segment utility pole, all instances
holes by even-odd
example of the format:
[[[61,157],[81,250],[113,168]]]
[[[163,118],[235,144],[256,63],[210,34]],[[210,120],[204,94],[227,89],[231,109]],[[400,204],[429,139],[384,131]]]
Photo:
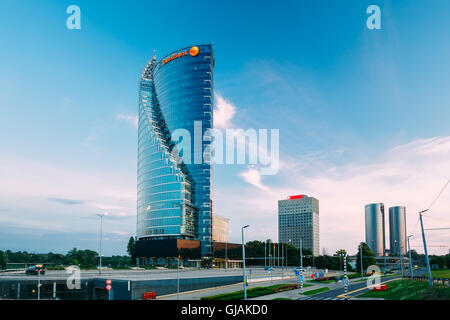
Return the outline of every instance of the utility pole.
[[[412,281],[413,279],[413,273],[412,262],[411,251],[410,244],[410,240],[409,240],[411,236],[411,235],[407,237],[407,241],[409,254],[410,272],[410,277]]]
[[[244,300],[247,300],[247,290],[246,288],[247,282],[245,270],[245,250],[244,233],[244,229],[250,226],[248,225],[246,225],[241,228],[242,233],[242,253],[243,271],[243,277],[244,295]]]
[[[361,262],[360,260],[361,264],[360,262],[361,266],[361,279],[364,279],[363,264],[363,260],[362,245],[362,241],[360,244],[360,258]]]
[[[422,218],[422,214],[429,210],[428,209],[420,212],[419,213],[420,222],[421,226],[422,234],[423,241],[425,254],[427,269],[429,281],[429,286],[433,286],[431,271],[428,254],[427,249],[425,236],[424,231]]]

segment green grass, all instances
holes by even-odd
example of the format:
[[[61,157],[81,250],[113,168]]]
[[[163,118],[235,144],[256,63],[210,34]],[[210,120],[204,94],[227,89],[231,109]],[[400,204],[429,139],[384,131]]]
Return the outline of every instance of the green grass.
[[[306,281],[310,283],[316,283],[314,284],[321,283],[334,283],[337,281],[334,279],[330,279],[328,280],[319,281],[317,280],[312,280]]]
[[[153,270],[157,268],[155,266],[145,265],[143,266],[141,266],[141,268],[148,269],[149,270]]]
[[[388,274],[386,275],[380,276],[380,278],[383,278],[397,276],[401,276],[401,274]],[[367,281],[368,277],[366,276],[364,279],[356,281],[354,282],[358,282]]]
[[[328,287],[322,287],[317,289],[304,292],[303,295],[312,295],[318,293],[324,292],[330,290]]]
[[[129,266],[112,266],[111,268],[115,270],[128,270],[132,268]]]
[[[264,287],[258,287],[252,288],[247,290],[247,298],[255,298],[261,296],[272,294],[289,290],[293,290],[297,288],[296,284],[280,284]],[[239,300],[244,298],[244,294],[243,290],[227,293],[210,296],[202,297],[201,300]],[[305,284],[302,286],[307,287],[312,286]]]
[[[432,276],[432,277],[441,278],[450,278],[450,270],[448,269],[444,269],[442,270],[434,270],[431,272]],[[425,275],[428,276],[428,275],[429,274]]]
[[[389,282],[387,284],[387,291],[370,291],[360,295],[357,297],[382,298],[389,300],[450,300],[450,287],[444,287],[436,285],[430,288],[427,282],[418,282],[405,279]]]

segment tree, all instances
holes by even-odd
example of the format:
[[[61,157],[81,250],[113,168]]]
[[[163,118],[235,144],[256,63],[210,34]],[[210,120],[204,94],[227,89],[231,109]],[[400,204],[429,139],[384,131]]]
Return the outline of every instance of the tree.
[[[370,265],[374,265],[376,264],[376,260],[373,253],[369,247],[365,242],[361,242],[358,248],[357,256],[356,269],[359,272],[361,272],[361,253],[360,251],[362,246],[363,265],[363,269],[365,272]]]
[[[127,251],[131,259],[131,263],[134,265],[136,261],[136,252],[135,241],[134,237],[130,237],[127,247]]]
[[[0,250],[0,269],[6,269],[7,263],[7,254]]]

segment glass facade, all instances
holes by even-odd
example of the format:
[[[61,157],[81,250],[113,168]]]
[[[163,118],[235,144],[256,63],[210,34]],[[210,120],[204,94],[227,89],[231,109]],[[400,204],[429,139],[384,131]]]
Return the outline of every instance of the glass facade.
[[[158,61],[155,56],[149,61],[141,76],[139,96],[138,163],[137,188],[137,239],[189,239],[200,240],[202,256],[211,255],[212,228],[211,178],[212,176],[209,149],[210,140],[202,138],[213,125],[213,77],[214,59],[211,45],[200,45],[176,50]],[[192,143],[200,136],[201,148],[191,147],[191,163],[185,163],[176,153],[174,147],[178,141],[172,141],[171,134],[177,129],[184,129],[189,131]]]

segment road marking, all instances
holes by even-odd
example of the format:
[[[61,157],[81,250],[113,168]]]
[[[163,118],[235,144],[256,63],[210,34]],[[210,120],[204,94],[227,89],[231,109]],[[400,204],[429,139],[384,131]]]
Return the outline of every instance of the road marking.
[[[366,287],[362,287],[364,288],[357,289],[353,291],[348,292],[347,295],[351,294],[352,293],[367,289],[373,286],[368,286]],[[395,279],[391,279],[380,283],[381,284],[387,283],[388,282],[400,279],[402,278],[393,278]],[[337,298],[344,298],[345,296],[345,294],[340,294],[342,295],[338,295]]]

